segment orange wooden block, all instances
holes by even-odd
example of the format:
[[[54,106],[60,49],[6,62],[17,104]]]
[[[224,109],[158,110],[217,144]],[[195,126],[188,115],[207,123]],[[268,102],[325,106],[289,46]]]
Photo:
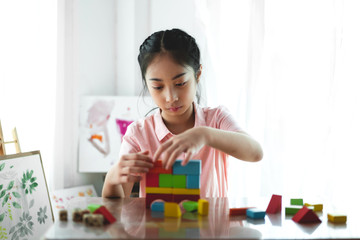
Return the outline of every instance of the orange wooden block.
[[[229,215],[233,216],[236,215],[246,215],[246,213],[247,209],[252,208],[254,207],[244,207],[242,208],[230,208],[229,211]]]

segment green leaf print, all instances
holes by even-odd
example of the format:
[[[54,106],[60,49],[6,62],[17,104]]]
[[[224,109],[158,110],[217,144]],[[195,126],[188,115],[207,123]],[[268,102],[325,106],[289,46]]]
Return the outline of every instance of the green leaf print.
[[[21,209],[21,205],[16,202],[13,202],[13,206],[16,208]]]
[[[0,198],[2,198],[5,194],[6,192],[5,188],[0,194]]]
[[[5,213],[4,213],[0,215],[0,222],[2,222],[5,216]]]
[[[21,198],[21,195],[17,192],[12,192],[13,196],[17,198]]]
[[[36,177],[34,177],[30,179],[30,181],[32,184],[35,180],[36,182]]]
[[[7,189],[7,190],[11,190],[14,185],[14,181],[11,181],[8,186]]]
[[[3,184],[0,185],[0,191],[3,187]]]
[[[4,163],[0,165],[0,170],[1,172],[4,168],[5,166],[5,163]]]
[[[9,195],[7,193],[5,197],[4,198],[4,199],[2,203],[2,208],[8,200],[9,199]]]

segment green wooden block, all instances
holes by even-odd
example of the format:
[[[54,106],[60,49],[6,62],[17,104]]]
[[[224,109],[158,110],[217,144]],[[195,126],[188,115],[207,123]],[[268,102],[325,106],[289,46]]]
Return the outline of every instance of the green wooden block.
[[[292,205],[296,205],[303,206],[303,199],[290,199],[290,204]]]
[[[198,208],[198,202],[192,201],[185,201],[187,202],[183,202],[182,204],[184,208],[187,212],[192,212],[197,210]]]
[[[293,205],[294,206],[285,207],[285,214],[293,215],[297,213],[302,207],[303,206],[299,206]]]
[[[172,188],[173,186],[173,175],[171,174],[159,174],[159,187],[161,187]]]
[[[173,179],[172,177],[173,183],[173,188],[186,188],[186,175],[173,175]]]
[[[95,204],[89,204],[87,207],[90,211],[92,213],[96,210],[102,206],[103,205]]]

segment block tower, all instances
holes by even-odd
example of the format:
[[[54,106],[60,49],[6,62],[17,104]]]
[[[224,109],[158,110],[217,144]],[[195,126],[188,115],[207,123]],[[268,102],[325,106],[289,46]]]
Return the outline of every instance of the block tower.
[[[182,160],[176,160],[174,164],[171,168],[167,170],[162,167],[162,161],[156,161],[153,168],[146,174],[146,207],[148,208],[153,201],[159,199],[163,200],[167,202],[175,202],[179,203],[184,200],[198,201],[200,197],[200,186],[201,164],[201,160],[190,160],[186,166],[181,166]]]

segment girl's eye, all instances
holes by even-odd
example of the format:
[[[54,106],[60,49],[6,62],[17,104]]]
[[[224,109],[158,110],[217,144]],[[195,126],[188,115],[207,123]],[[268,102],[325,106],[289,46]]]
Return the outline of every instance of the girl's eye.
[[[183,86],[188,82],[184,82],[176,84],[176,86]]]
[[[152,88],[156,90],[158,90],[162,89],[162,87],[158,87],[154,86]]]

